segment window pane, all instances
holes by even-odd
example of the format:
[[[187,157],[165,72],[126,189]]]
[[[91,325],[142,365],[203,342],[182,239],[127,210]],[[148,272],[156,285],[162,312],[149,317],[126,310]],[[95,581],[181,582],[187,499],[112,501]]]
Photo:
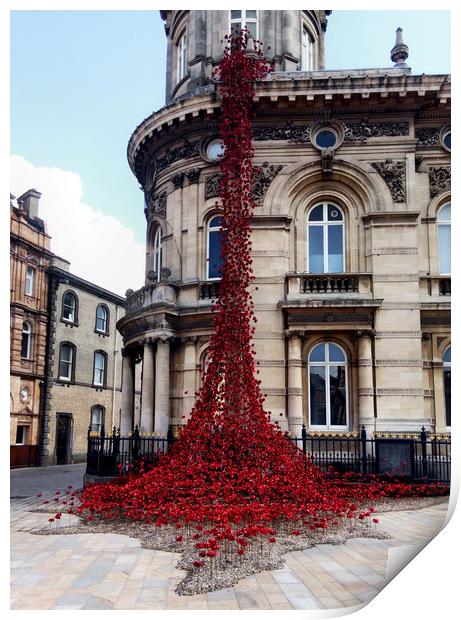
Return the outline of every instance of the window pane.
[[[441,208],[438,213],[437,217],[438,221],[449,222],[451,221],[451,204],[447,204]]]
[[[323,205],[319,205],[310,211],[309,217],[309,221],[323,221]]]
[[[451,225],[439,225],[438,228],[439,257],[439,272],[442,274],[447,274],[451,273]]]
[[[311,367],[309,372],[310,378],[310,408],[311,416],[310,425],[326,425],[326,399],[325,376],[325,367]]]
[[[222,276],[223,260],[221,256],[221,247],[222,233],[218,231],[209,231],[209,252],[208,275],[209,278],[218,278]]]
[[[223,217],[221,216],[216,216],[212,218],[209,223],[209,227],[212,228],[222,227],[223,225]]]
[[[231,10],[231,19],[237,19],[241,18],[241,10]]]
[[[236,22],[231,24],[231,34],[235,36],[240,35],[241,29],[242,31],[242,26],[240,22]]]
[[[324,254],[323,231],[323,226],[310,226],[308,234],[309,252],[309,272],[314,273],[324,273]]]
[[[333,273],[337,272],[341,272],[344,270],[343,261],[343,229],[342,225],[330,225],[328,228],[328,271]]]
[[[318,133],[315,137],[315,143],[322,148],[332,148],[336,144],[337,140],[336,134],[334,132],[327,130],[323,130]]]
[[[339,208],[334,205],[328,205],[328,220],[331,221],[342,221],[343,219],[342,213]]]
[[[330,422],[331,426],[346,426],[347,422],[346,391],[346,383],[345,379],[346,375],[346,368],[343,366],[329,366],[330,394]]]
[[[325,361],[325,343],[324,345],[323,343],[318,345],[312,350],[310,354],[309,359],[311,362],[321,362]]]
[[[256,19],[257,17],[257,10],[247,10],[246,13],[246,18],[249,19]]]
[[[18,427],[17,425],[16,440],[16,444],[20,444],[21,445],[26,443],[26,426],[19,425]]]
[[[29,357],[29,351],[30,335],[27,333],[23,332],[22,336],[21,349],[21,358],[26,359],[30,358]]]
[[[337,345],[329,343],[331,344],[328,345],[329,351],[329,361],[332,362],[343,362],[345,361],[345,357],[344,353]]]
[[[443,362],[446,363],[451,363],[451,347],[448,347],[443,356]]]
[[[446,426],[451,427],[451,370],[446,368],[444,370],[444,384],[445,404],[446,422]]]

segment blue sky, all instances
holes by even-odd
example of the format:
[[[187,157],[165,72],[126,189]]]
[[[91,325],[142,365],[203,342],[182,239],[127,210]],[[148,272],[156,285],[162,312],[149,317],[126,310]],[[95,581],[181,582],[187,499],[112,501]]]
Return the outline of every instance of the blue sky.
[[[81,201],[95,210],[118,220],[125,227],[132,230],[137,246],[135,253],[140,255],[145,233],[142,195],[126,161],[126,146],[132,132],[140,121],[164,104],[164,75],[166,39],[159,11],[12,11],[11,16],[11,152],[37,167],[46,168],[55,167],[78,174],[81,181]],[[326,43],[327,68],[335,69],[391,66],[389,55],[398,25],[404,29],[404,41],[410,46],[409,63],[414,73],[450,73],[450,11],[334,11],[329,18]],[[70,246],[63,241],[58,248],[63,255]],[[66,231],[49,230],[52,236],[65,235]],[[24,181],[37,178],[23,174]]]

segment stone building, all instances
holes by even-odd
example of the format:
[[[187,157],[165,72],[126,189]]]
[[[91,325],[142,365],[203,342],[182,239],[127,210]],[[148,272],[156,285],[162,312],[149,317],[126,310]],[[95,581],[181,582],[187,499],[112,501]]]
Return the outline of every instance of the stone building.
[[[298,435],[304,422],[310,432],[356,433],[363,424],[369,432],[416,432],[424,425],[430,432],[445,433],[450,429],[450,75],[413,75],[406,62],[408,51],[399,28],[389,67],[342,71],[326,70],[323,62],[328,11],[189,11],[161,11],[167,37],[166,105],[135,128],[128,145],[128,162],[145,195],[147,257],[144,287],[128,293],[126,315],[117,322],[124,341],[121,429],[127,431],[137,422],[145,432],[165,432],[182,424],[192,409],[212,328],[211,305],[219,290],[219,246],[221,209],[217,196],[221,142],[219,138],[220,102],[211,72],[222,56],[225,35],[233,28],[247,27],[261,41],[275,71],[256,86],[253,123],[256,209],[252,224],[254,268],[256,279],[252,293],[258,322],[254,341],[266,407],[284,428]],[[140,418],[134,412],[133,372],[138,359],[142,358],[143,372]]]
[[[46,272],[53,256],[50,250],[50,239],[43,220],[38,217],[38,207],[41,194],[36,189],[31,189],[18,198],[10,196],[10,458],[12,467],[28,466],[37,464],[45,366],[45,350],[48,319],[47,302],[47,293],[48,289]]]

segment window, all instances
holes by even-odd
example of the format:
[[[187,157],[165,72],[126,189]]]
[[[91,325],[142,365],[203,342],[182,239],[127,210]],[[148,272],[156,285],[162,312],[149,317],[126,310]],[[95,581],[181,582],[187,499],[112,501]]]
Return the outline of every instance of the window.
[[[306,71],[314,71],[314,61],[315,47],[314,40],[307,27],[304,25],[302,33],[302,41],[301,64],[301,70]]]
[[[99,304],[96,310],[96,331],[104,333],[108,333],[108,310],[106,306],[102,304]]]
[[[61,343],[60,347],[59,368],[59,379],[66,381],[72,381],[73,377],[75,358],[75,346],[70,343]]]
[[[154,258],[153,265],[153,270],[155,274],[155,281],[160,281],[161,272],[163,261],[163,248],[162,231],[160,226],[155,230],[153,249]]]
[[[222,243],[222,228],[223,220],[222,216],[213,216],[208,223],[207,240],[207,280],[219,280],[222,276],[223,262],[223,256],[221,255]]]
[[[107,355],[102,351],[96,351],[94,355],[94,365],[93,380],[93,384],[99,386],[103,386],[105,383],[106,365],[107,359]]]
[[[62,320],[72,323],[76,323],[77,319],[77,298],[74,293],[68,291],[63,295],[62,304],[62,314],[61,316]]]
[[[241,30],[247,28],[254,40],[258,39],[258,10],[230,10],[230,29],[231,35],[236,36],[240,35]]]
[[[19,425],[17,426],[16,435],[16,445],[25,445],[27,442],[27,436],[28,426],[23,425]]]
[[[91,415],[90,428],[91,432],[95,432],[99,433],[104,422],[104,408],[100,405],[96,405],[91,408]]]
[[[323,203],[312,208],[308,213],[307,242],[308,249],[307,254],[307,271],[311,273],[339,273],[344,271],[344,219],[343,214],[340,208],[333,204]]]
[[[310,427],[337,430],[343,430],[348,428],[347,363],[346,353],[337,345],[332,343],[321,343],[311,350],[308,361],[309,399],[309,413]]]
[[[30,359],[31,343],[31,325],[27,322],[23,322],[22,332],[21,351],[21,359]]]
[[[443,356],[443,365],[444,387],[445,412],[446,420],[446,424],[447,428],[451,428],[451,347],[448,347]]]
[[[27,266],[25,284],[25,294],[29,296],[33,296],[34,287],[35,269],[29,266]]]
[[[440,208],[437,217],[438,238],[439,258],[439,273],[442,275],[449,275],[451,272],[451,204],[446,204]]]
[[[186,32],[180,38],[178,42],[176,47],[177,59],[177,80],[178,82],[186,76],[187,70],[187,47]]]

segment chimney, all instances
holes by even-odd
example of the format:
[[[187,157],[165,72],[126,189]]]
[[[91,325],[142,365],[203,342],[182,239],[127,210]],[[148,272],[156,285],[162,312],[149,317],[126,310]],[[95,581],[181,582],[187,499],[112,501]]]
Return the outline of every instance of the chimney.
[[[18,205],[25,209],[27,215],[30,219],[34,219],[38,217],[39,200],[42,194],[35,189],[30,189],[18,198],[17,201]]]

